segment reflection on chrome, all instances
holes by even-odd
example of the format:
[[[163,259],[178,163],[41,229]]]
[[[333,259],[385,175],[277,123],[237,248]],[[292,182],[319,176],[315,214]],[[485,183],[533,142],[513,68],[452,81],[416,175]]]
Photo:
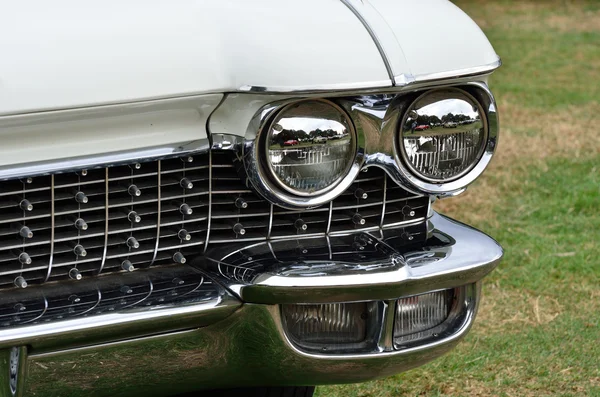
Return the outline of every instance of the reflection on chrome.
[[[256,282],[258,277],[266,273],[277,276],[304,277],[343,275],[358,275],[375,272],[393,271],[404,265],[402,255],[366,232],[345,236],[306,238],[295,240],[278,240],[250,245],[241,245],[236,249],[232,246],[208,250],[206,256],[209,262],[207,266],[232,283],[252,284]],[[397,229],[402,233],[408,234],[413,237],[409,244],[423,243],[427,236],[424,224]],[[397,246],[406,246],[408,241],[403,241]]]
[[[233,246],[208,248],[204,257],[190,262],[192,266],[199,267],[213,277],[220,280],[245,301],[256,303],[316,303],[384,299],[390,299],[468,284],[479,280],[495,267],[502,256],[502,251],[498,244],[481,233],[434,213],[429,222],[369,232],[338,236],[318,237],[310,236],[294,239],[278,240],[250,245],[240,244]]]
[[[319,193],[331,189],[346,175],[355,155],[355,145],[352,124],[345,112],[335,104],[320,100],[308,100],[287,105],[281,110],[270,125],[266,139],[267,159],[272,176],[283,188],[294,194],[302,195]]]
[[[498,128],[498,118],[493,95],[484,82],[468,82],[458,88],[448,88],[426,92],[397,95],[382,94],[348,97],[340,100],[340,104],[352,117],[359,138],[359,145],[364,148],[364,167],[379,167],[384,168],[394,182],[417,194],[425,193],[440,196],[452,196],[461,192],[483,172],[489,163],[497,146]],[[457,91],[462,97],[461,102],[466,102],[469,106],[461,106],[448,105],[446,112],[433,106],[436,101],[453,100],[435,92]],[[405,149],[400,132],[407,132],[411,140]],[[412,106],[420,98],[425,100],[416,112],[409,112]],[[421,174],[420,169],[444,180],[437,179]],[[412,153],[415,166],[408,158],[407,150]],[[430,102],[426,99],[427,93],[434,93]],[[410,119],[410,123],[402,123],[403,119]],[[429,165],[441,162],[435,167]],[[443,138],[454,133],[453,137]],[[420,108],[427,108],[426,113]],[[458,118],[454,117],[459,110]],[[445,167],[450,171],[444,171]]]
[[[210,282],[206,281],[202,275],[188,269],[171,267],[171,268],[151,270],[123,274],[113,278],[83,280],[77,283],[64,283],[45,286],[41,288],[21,290],[17,295],[13,290],[0,293],[0,329],[28,325],[51,323],[77,318],[120,312],[125,309],[148,308],[167,305],[177,305],[214,299],[219,296],[219,290]]]
[[[484,150],[487,133],[486,123],[480,106],[475,99],[465,92],[457,89],[448,88],[428,92],[417,99],[410,107],[402,123],[400,151],[409,168],[422,178],[432,181],[447,181],[458,178],[468,172],[474,167]]]

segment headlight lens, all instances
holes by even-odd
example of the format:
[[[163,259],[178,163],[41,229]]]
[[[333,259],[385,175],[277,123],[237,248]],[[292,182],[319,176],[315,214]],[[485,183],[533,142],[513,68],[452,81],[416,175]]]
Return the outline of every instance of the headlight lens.
[[[477,164],[483,153],[487,140],[487,124],[483,110],[476,100],[467,93],[458,89],[449,88],[431,91],[418,98],[409,108],[401,125],[400,150],[403,158],[408,167],[418,177],[427,181],[436,182],[448,182],[459,178],[467,173]]]
[[[344,111],[333,103],[322,100],[307,100],[288,105],[281,110],[269,126],[266,138],[266,160],[273,179],[287,191],[300,196],[317,195],[333,189],[348,173],[356,154],[356,139],[352,123]]]

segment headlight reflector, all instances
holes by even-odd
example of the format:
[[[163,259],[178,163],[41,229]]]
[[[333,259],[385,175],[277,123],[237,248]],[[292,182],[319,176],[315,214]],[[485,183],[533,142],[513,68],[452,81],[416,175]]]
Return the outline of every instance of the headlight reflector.
[[[415,100],[408,110],[401,125],[399,144],[402,157],[409,169],[419,178],[429,182],[442,183],[457,179],[466,174],[477,164],[483,153],[487,142],[487,124],[484,111],[476,100],[469,94],[464,91],[453,88],[447,88],[427,92]]]
[[[332,102],[321,100],[307,100],[286,105],[276,116],[268,127],[265,142],[266,162],[272,178],[285,190],[295,195],[302,196],[317,195],[331,190],[347,175],[356,155],[356,138],[352,122],[343,110]]]

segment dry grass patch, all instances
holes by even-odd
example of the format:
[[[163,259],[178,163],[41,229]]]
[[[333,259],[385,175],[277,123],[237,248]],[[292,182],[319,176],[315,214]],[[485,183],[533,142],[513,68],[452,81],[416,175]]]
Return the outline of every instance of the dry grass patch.
[[[497,284],[486,284],[484,296],[481,302],[478,317],[477,333],[485,334],[490,333],[522,332],[523,328],[548,324],[556,319],[565,310],[565,306],[556,299],[549,296],[534,295],[531,291],[520,289],[501,287]]]
[[[563,33],[568,32],[594,32],[600,30],[600,9],[595,2],[569,1],[532,1],[512,2],[508,3],[499,1],[493,2],[479,0],[475,1],[457,1],[459,6],[469,10],[469,14],[479,25],[483,30],[495,27],[509,28],[516,25],[521,29],[532,31],[543,31],[549,28]],[[582,7],[582,3],[588,5],[588,7]]]

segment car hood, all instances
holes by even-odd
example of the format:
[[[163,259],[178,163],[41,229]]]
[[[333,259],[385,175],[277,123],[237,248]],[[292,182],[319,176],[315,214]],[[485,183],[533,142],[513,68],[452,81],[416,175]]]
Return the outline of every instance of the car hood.
[[[0,26],[0,48],[4,57],[0,67],[0,115],[9,115],[211,93],[246,91],[268,91],[279,92],[387,87],[419,76],[487,64],[498,58],[483,34],[471,20],[453,5],[441,0],[410,2],[380,0],[362,1],[340,1],[306,0],[301,1],[257,0],[252,2],[229,0],[186,0],[175,2],[140,0],[84,3],[73,0],[39,1],[13,2],[6,6],[4,15],[11,15]]]

